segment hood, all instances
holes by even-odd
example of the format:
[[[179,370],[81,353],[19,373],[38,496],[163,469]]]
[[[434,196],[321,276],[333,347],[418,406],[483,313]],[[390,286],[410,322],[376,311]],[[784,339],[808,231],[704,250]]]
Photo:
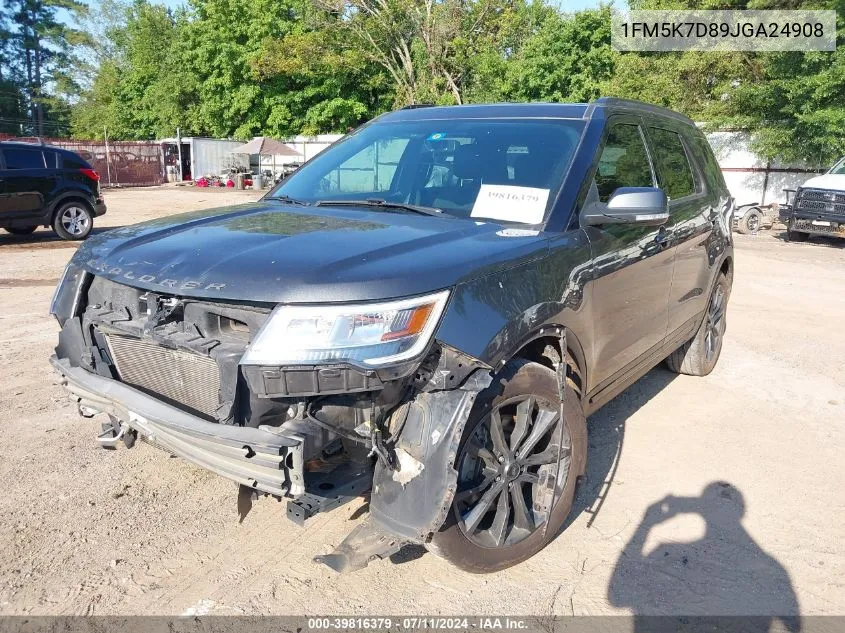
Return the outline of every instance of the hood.
[[[548,243],[541,232],[507,228],[496,223],[363,209],[289,206],[275,200],[247,204],[174,216],[103,232],[87,240],[74,257],[74,262],[103,277],[130,286],[184,296],[273,303],[345,302],[410,296],[436,290],[545,256]]]
[[[841,191],[845,191],[845,174],[824,174],[810,179],[801,185],[802,188],[815,188]]]

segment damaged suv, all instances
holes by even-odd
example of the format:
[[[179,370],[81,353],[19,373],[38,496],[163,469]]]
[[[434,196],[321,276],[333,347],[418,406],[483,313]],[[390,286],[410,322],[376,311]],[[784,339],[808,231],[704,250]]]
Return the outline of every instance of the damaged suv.
[[[530,557],[556,536],[572,508],[577,479],[586,472],[588,416],[664,359],[673,371],[706,376],[719,358],[732,279],[731,200],[708,143],[689,119],[670,111],[631,101],[602,99],[589,104],[516,104],[408,108],[378,117],[312,159],[258,202],[172,217],[109,231],[89,239],[68,264],[51,306],[62,328],[53,362],[84,416],[106,414],[99,439],[104,446],[132,445],[138,437],[237,482],[244,506],[261,494],[287,499],[287,515],[297,523],[370,490],[369,516],[323,562],[342,572],[394,552],[405,543],[419,543],[473,573],[499,570]]]

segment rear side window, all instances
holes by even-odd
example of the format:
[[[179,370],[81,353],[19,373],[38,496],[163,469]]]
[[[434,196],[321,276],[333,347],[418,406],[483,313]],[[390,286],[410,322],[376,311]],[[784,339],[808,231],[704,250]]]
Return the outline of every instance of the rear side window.
[[[696,156],[697,160],[703,171],[708,188],[714,188],[724,191],[726,188],[721,170],[710,146],[707,140],[702,136],[696,136],[691,140],[697,150]]]
[[[66,169],[90,169],[90,165],[80,157],[74,154],[62,154],[63,162],[63,167]]]
[[[57,152],[49,151],[44,151],[47,168],[52,169],[61,167],[61,160]]]
[[[630,124],[616,124],[611,127],[606,143],[601,155],[595,177],[595,182],[601,202],[607,202],[615,190],[621,187],[653,187],[654,183],[650,164],[639,126]]]
[[[43,154],[41,150],[24,148],[3,148],[3,154],[5,159],[6,169],[12,170],[29,169],[45,169],[45,162]]]
[[[650,135],[652,139],[654,148],[654,155],[660,176],[661,186],[670,200],[676,200],[694,194],[696,189],[693,173],[684,145],[679,135],[675,132],[659,128],[650,128]]]

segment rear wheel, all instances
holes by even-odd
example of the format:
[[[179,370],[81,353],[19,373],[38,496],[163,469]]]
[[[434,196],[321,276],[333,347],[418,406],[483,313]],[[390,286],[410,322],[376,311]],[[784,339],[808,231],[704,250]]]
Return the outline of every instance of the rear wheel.
[[[705,376],[712,372],[718,361],[720,355],[726,324],[726,312],[731,286],[730,278],[721,272],[712,290],[705,316],[695,336],[666,358],[666,365],[673,371],[677,373],[698,376]]]
[[[761,226],[762,214],[759,209],[754,208],[749,210],[745,215],[738,220],[737,227],[738,232],[745,234],[756,234],[759,230]]]
[[[461,568],[474,573],[487,573],[510,567],[534,555],[556,536],[572,507],[577,477],[584,472],[587,448],[585,417],[577,393],[568,385],[566,389],[564,423],[560,424],[558,391],[555,372],[541,364],[520,360],[508,364],[485,393],[480,394],[466,427],[456,460],[458,475],[457,489],[447,521],[427,546],[432,551]]]
[[[6,231],[14,235],[28,235],[32,233],[37,229],[37,224],[32,226],[18,227],[7,227]]]
[[[52,225],[57,234],[63,239],[68,240],[81,240],[86,238],[90,233],[93,227],[93,215],[90,209],[84,203],[76,202],[70,202],[61,206],[55,214]]]

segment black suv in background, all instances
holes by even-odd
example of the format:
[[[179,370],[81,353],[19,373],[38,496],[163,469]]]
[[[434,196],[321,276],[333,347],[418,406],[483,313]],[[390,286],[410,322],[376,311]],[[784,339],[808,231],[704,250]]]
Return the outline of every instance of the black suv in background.
[[[68,240],[83,240],[89,235],[93,227],[94,218],[107,212],[100,193],[99,176],[89,163],[73,152],[50,145],[5,141],[0,144],[0,227],[13,234],[24,235],[34,232],[39,226],[52,227],[61,238]]]
[[[62,326],[53,362],[86,417],[103,413],[100,443],[133,445],[138,434],[173,453],[238,482],[245,507],[257,493],[288,498],[288,516],[299,523],[372,487],[369,517],[323,562],[338,570],[354,569],[407,543],[420,543],[470,572],[493,572],[528,558],[557,535],[572,509],[577,480],[585,471],[588,450],[586,418],[664,359],[674,372],[702,376],[711,372],[720,356],[733,273],[732,201],[707,141],[691,120],[671,111],[634,102],[603,99],[589,104],[508,104],[409,108],[383,115],[320,153],[257,202],[110,230],[88,240],[69,262],[50,309]]]

